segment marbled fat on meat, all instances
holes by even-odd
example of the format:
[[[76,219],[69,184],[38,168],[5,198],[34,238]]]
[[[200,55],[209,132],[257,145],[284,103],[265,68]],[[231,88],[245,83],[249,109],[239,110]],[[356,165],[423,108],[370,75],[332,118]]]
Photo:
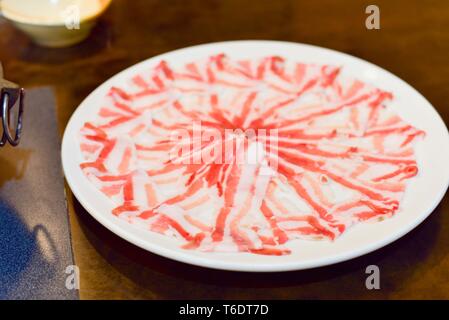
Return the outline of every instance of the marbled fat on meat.
[[[403,121],[388,104],[393,98],[393,94],[357,80],[342,76],[340,67],[292,62],[276,56],[247,60],[234,60],[220,53],[201,61],[196,61],[175,69],[163,61],[147,72],[135,76],[123,87],[112,87],[96,115],[86,122],[80,132],[80,147],[84,161],[79,165],[91,182],[113,202],[115,207],[111,213],[139,227],[180,239],[184,248],[213,252],[245,252],[270,255],[289,255],[288,242],[295,239],[335,239],[351,226],[359,222],[390,217],[397,212],[408,181],[418,173],[413,147],[416,140],[425,133]]]

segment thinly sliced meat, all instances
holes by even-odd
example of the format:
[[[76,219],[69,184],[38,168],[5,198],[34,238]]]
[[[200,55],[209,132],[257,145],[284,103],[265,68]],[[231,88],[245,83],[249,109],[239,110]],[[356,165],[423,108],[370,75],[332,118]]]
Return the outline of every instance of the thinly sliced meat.
[[[234,60],[223,54],[216,55],[175,68],[163,61],[144,73],[134,75],[127,86],[114,86],[80,131],[79,143],[83,161],[79,166],[96,187],[112,201],[111,213],[151,232],[157,232],[177,239],[185,250],[228,252],[243,252],[266,255],[283,255],[292,253],[287,247],[294,239],[335,239],[353,225],[362,221],[388,218],[397,213],[408,181],[420,173],[414,154],[414,145],[425,133],[402,120],[389,105],[394,94],[357,80],[342,76],[342,67],[292,62],[278,56],[269,56],[256,59]]]

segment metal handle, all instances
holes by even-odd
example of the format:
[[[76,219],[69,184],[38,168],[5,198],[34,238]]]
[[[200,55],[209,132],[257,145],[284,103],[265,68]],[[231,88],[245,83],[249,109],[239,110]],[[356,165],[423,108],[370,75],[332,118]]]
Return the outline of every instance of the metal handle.
[[[2,117],[3,133],[2,138],[0,141],[0,146],[3,146],[7,141],[13,146],[17,146],[19,143],[21,137],[22,127],[23,110],[24,98],[24,90],[19,88],[19,94],[18,99],[19,108],[18,112],[16,129],[13,137],[10,132],[10,108],[14,107],[14,103],[10,106],[10,97],[8,92],[4,92],[1,98],[3,102],[1,107],[2,109],[1,115]]]

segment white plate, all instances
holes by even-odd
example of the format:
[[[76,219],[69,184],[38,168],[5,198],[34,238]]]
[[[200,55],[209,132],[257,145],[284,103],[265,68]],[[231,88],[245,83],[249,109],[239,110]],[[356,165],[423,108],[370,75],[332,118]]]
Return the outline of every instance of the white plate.
[[[281,271],[305,269],[332,264],[357,257],[382,247],[405,235],[423,221],[436,207],[444,195],[449,183],[449,135],[444,123],[433,107],[423,96],[402,80],[390,73],[370,63],[348,55],[327,49],[301,44],[271,41],[237,41],[201,45],[174,51],[146,60],[119,73],[101,85],[84,100],[72,116],[65,131],[62,147],[62,161],[66,178],[75,196],[90,214],[102,224],[117,235],[138,246],[161,256],[191,264],[218,269],[259,272],[266,271]],[[342,65],[345,72],[361,80],[390,91],[395,95],[394,106],[401,117],[416,127],[426,132],[426,138],[417,144],[417,159],[420,171],[418,176],[409,184],[399,212],[393,217],[380,222],[358,224],[346,232],[334,242],[297,240],[291,243],[292,255],[280,256],[267,256],[244,253],[205,253],[180,249],[178,241],[162,235],[137,228],[111,214],[112,204],[110,200],[92,185],[78,166],[82,161],[77,135],[84,122],[95,114],[109,88],[113,85],[121,85],[133,75],[151,67],[163,59],[175,66],[222,52],[234,58],[246,58],[270,55],[279,55],[294,61],[312,62],[337,65]]]

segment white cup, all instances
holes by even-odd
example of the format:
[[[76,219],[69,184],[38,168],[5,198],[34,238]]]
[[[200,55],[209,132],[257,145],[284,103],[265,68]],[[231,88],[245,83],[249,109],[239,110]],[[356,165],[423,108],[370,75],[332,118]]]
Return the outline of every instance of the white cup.
[[[53,47],[63,47],[72,45],[80,42],[87,37],[95,24],[97,19],[107,8],[110,4],[112,0],[2,0],[0,3],[0,8],[5,18],[10,21],[19,29],[30,36],[34,42],[44,46]]]

